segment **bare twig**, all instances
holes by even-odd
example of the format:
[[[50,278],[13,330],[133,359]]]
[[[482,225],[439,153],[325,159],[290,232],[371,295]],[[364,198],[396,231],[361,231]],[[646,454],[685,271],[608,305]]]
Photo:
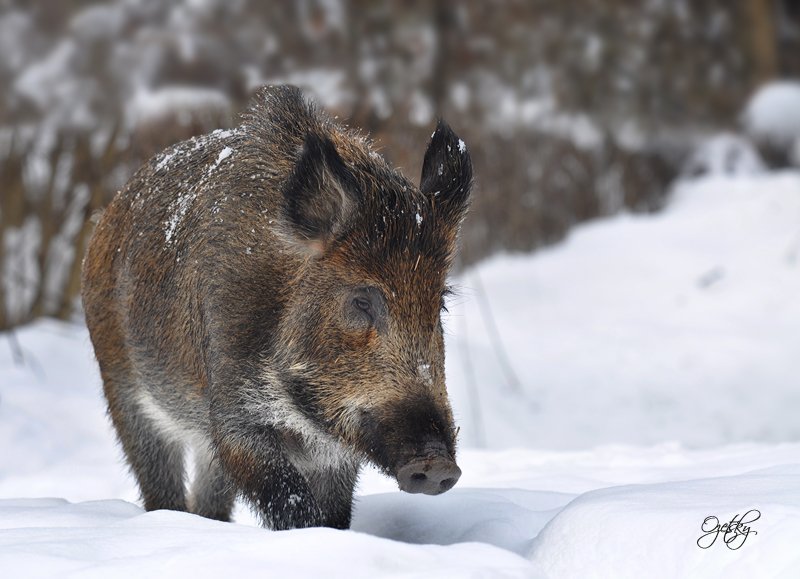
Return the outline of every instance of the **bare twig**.
[[[473,426],[474,439],[473,444],[480,449],[486,446],[486,441],[480,402],[479,391],[469,348],[468,329],[466,316],[460,316],[461,327],[460,336],[461,356],[464,367],[470,406],[471,418]]]
[[[25,366],[25,359],[23,351],[19,342],[15,331],[12,329],[6,332],[14,363],[18,366]]]
[[[473,272],[480,313],[489,335],[493,350],[507,381],[510,388],[515,392],[519,394],[523,394],[520,380],[513,368],[502,341],[491,310],[487,294],[479,273],[477,267]]]

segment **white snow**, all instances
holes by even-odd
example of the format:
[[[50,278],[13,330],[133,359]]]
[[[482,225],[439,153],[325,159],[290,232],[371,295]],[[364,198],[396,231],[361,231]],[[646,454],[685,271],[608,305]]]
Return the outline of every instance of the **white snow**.
[[[64,71],[73,68],[78,58],[79,51],[75,39],[68,38],[56,44],[46,56],[27,66],[14,82],[12,89],[14,93],[31,102],[43,115],[44,119],[41,124],[41,129],[49,129],[54,126],[87,128],[93,126],[94,116],[90,104],[98,91],[96,84],[88,82],[78,76],[67,75]]]
[[[7,299],[6,307],[7,313],[12,320],[20,319],[28,311],[35,297],[40,274],[37,264],[37,256],[41,243],[41,223],[33,216],[29,216],[19,228],[9,228],[4,235],[0,235],[0,243],[4,243],[4,267],[0,269],[0,281]]]
[[[231,147],[225,146],[219,153],[215,161],[210,164],[200,183],[192,185],[183,184],[185,188],[171,204],[169,218],[163,223],[166,244],[170,244],[174,240],[176,233],[179,229],[183,220],[192,204],[198,196],[206,179],[211,176],[221,163],[230,158],[234,151]],[[193,138],[188,141],[162,153],[156,164],[156,171],[169,170],[175,162],[186,158],[186,155],[214,142],[228,137],[233,134],[233,130],[217,130],[210,134]],[[211,212],[216,214],[219,208],[216,202]]]
[[[800,394],[796,369],[797,337],[800,332],[800,175],[796,171],[732,178],[719,176],[679,183],[665,211],[652,215],[621,215],[580,226],[562,243],[531,255],[499,256],[466,272],[455,284],[457,295],[446,320],[448,385],[465,441],[490,447],[582,448],[605,443],[652,444],[671,439],[696,447],[755,440],[768,442],[800,439]],[[492,340],[491,323],[497,327],[502,349]],[[492,316],[487,315],[483,295],[487,298]]]
[[[605,137],[603,129],[589,116],[583,113],[560,111],[552,95],[542,95],[524,98],[515,91],[498,83],[482,89],[485,93],[479,100],[496,103],[495,107],[489,112],[488,120],[491,127],[498,132],[504,133],[521,126],[527,127],[542,133],[570,141],[577,147],[586,150],[596,149],[602,145]]]
[[[173,149],[168,149],[159,154],[155,170],[159,172],[169,168],[173,160],[180,156],[181,150],[178,148],[171,148]]]
[[[15,72],[19,71],[27,60],[25,40],[33,36],[33,24],[31,16],[19,10],[5,10],[0,17],[0,52],[3,56],[4,63],[8,70]]]
[[[530,125],[547,134],[560,137],[570,141],[580,148],[586,150],[600,147],[603,143],[604,135],[602,130],[589,115],[578,113],[559,113],[545,114],[539,117],[533,116]],[[538,101],[533,101],[534,106],[538,105]]]
[[[410,122],[418,126],[424,126],[430,124],[434,117],[434,111],[433,106],[429,98],[420,90],[416,90],[411,96],[409,100],[409,108],[408,117]]]
[[[171,242],[174,236],[189,208],[198,195],[197,190],[193,190],[183,193],[171,204],[171,214],[169,218],[164,224],[165,239],[167,243]]]
[[[0,567],[8,577],[187,575],[200,578],[236,573],[282,576],[568,577],[797,576],[800,571],[800,433],[796,418],[800,407],[795,368],[797,336],[800,331],[800,174],[787,173],[685,180],[673,193],[670,206],[659,215],[617,216],[577,228],[563,244],[528,256],[499,256],[465,273],[447,324],[448,381],[461,431],[459,462],[464,475],[455,489],[438,497],[401,494],[395,483],[369,468],[361,478],[351,532],[317,528],[273,533],[253,526],[254,517],[239,506],[236,524],[209,521],[183,512],[142,512],[106,417],[99,379],[86,329],[45,319],[0,337]],[[504,350],[496,350],[484,325],[482,287]],[[715,522],[735,529],[726,535],[706,534]]]
[[[721,133],[705,140],[695,149],[686,163],[683,172],[688,175],[696,176],[701,175],[747,175],[764,171],[766,167],[754,145],[747,139],[741,136],[730,133]]]
[[[233,151],[230,147],[224,147],[220,152],[217,158],[209,170],[209,173],[213,172],[213,171],[217,166],[231,155]]]
[[[743,124],[749,133],[757,138],[765,140],[777,146],[789,148],[800,139],[800,82],[796,81],[785,80],[768,83],[758,90],[747,105],[742,117]]]
[[[118,5],[93,5],[77,12],[75,16],[71,19],[69,24],[72,34],[80,38],[95,40],[105,39],[112,40],[121,35],[126,22],[126,15],[124,9]]]
[[[307,92],[323,109],[334,110],[351,101],[353,97],[351,91],[344,86],[345,76],[341,70],[321,68],[314,68],[308,70],[294,71],[283,76],[264,77],[256,73],[249,81],[249,89],[253,90],[258,87],[266,85],[272,85],[289,84],[297,86]]]
[[[135,91],[134,95],[126,105],[126,118],[130,127],[146,121],[158,121],[171,114],[177,114],[180,122],[188,123],[192,113],[209,112],[225,115],[230,111],[230,100],[223,92],[213,89],[190,86],[166,86],[155,89],[140,87]]]
[[[229,129],[217,129],[212,132],[211,136],[218,139],[226,139],[238,133],[236,128],[231,128]]]

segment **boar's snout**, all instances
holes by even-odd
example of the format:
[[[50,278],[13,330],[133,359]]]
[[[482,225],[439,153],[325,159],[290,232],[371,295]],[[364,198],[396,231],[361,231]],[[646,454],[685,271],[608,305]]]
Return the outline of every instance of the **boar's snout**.
[[[415,457],[397,470],[397,479],[401,490],[410,493],[421,493],[429,495],[438,495],[451,489],[458,482],[462,472],[453,459],[449,457],[443,444],[422,456]]]
[[[459,480],[462,471],[455,462],[456,431],[452,426],[452,419],[448,407],[438,407],[432,400],[410,399],[380,408],[361,411],[358,446],[363,449],[369,460],[397,481],[402,492],[436,495],[449,491]]]

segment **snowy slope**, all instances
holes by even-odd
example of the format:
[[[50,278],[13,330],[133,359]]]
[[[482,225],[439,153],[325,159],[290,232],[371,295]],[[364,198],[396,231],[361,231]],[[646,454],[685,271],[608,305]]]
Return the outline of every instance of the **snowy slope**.
[[[800,440],[800,390],[797,369],[800,314],[800,174],[787,172],[732,178],[715,177],[678,184],[665,211],[649,216],[624,214],[576,228],[563,244],[529,255],[496,257],[466,273],[459,281],[462,294],[450,308],[447,376],[466,442],[494,447],[580,448],[605,443],[652,444],[671,439],[696,447],[739,441]],[[507,378],[491,340],[480,308],[483,287],[508,359],[520,385]]]
[[[620,216],[579,227],[564,244],[529,256],[496,258],[465,274],[448,322],[448,379],[463,434],[459,462],[464,474],[456,489],[438,497],[400,494],[393,482],[370,470],[361,479],[352,531],[313,529],[273,533],[254,527],[248,512],[239,508],[236,525],[213,522],[183,513],[141,511],[106,418],[86,328],[43,320],[0,338],[0,571],[2,577],[217,576],[234,572],[272,576],[581,577],[800,576],[800,446],[797,422],[800,395],[793,372],[799,329],[800,175],[787,173],[728,180],[712,178],[679,185],[666,212],[652,216]],[[721,536],[707,550],[698,547],[703,522],[712,515],[723,521],[759,511],[748,535],[730,534],[732,551]],[[481,319],[479,282],[485,291],[518,386],[504,372]]]

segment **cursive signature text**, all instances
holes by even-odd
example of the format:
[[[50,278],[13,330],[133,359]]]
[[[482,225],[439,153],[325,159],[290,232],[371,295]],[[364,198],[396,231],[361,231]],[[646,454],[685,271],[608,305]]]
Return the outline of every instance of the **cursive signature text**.
[[[741,515],[737,514],[728,522],[720,523],[719,519],[715,516],[709,516],[705,518],[701,526],[703,533],[696,541],[698,546],[703,549],[708,549],[714,544],[720,535],[722,535],[724,544],[731,550],[736,550],[742,547],[742,546],[750,535],[757,535],[756,531],[752,529],[751,524],[762,516],[759,510],[752,509]]]

